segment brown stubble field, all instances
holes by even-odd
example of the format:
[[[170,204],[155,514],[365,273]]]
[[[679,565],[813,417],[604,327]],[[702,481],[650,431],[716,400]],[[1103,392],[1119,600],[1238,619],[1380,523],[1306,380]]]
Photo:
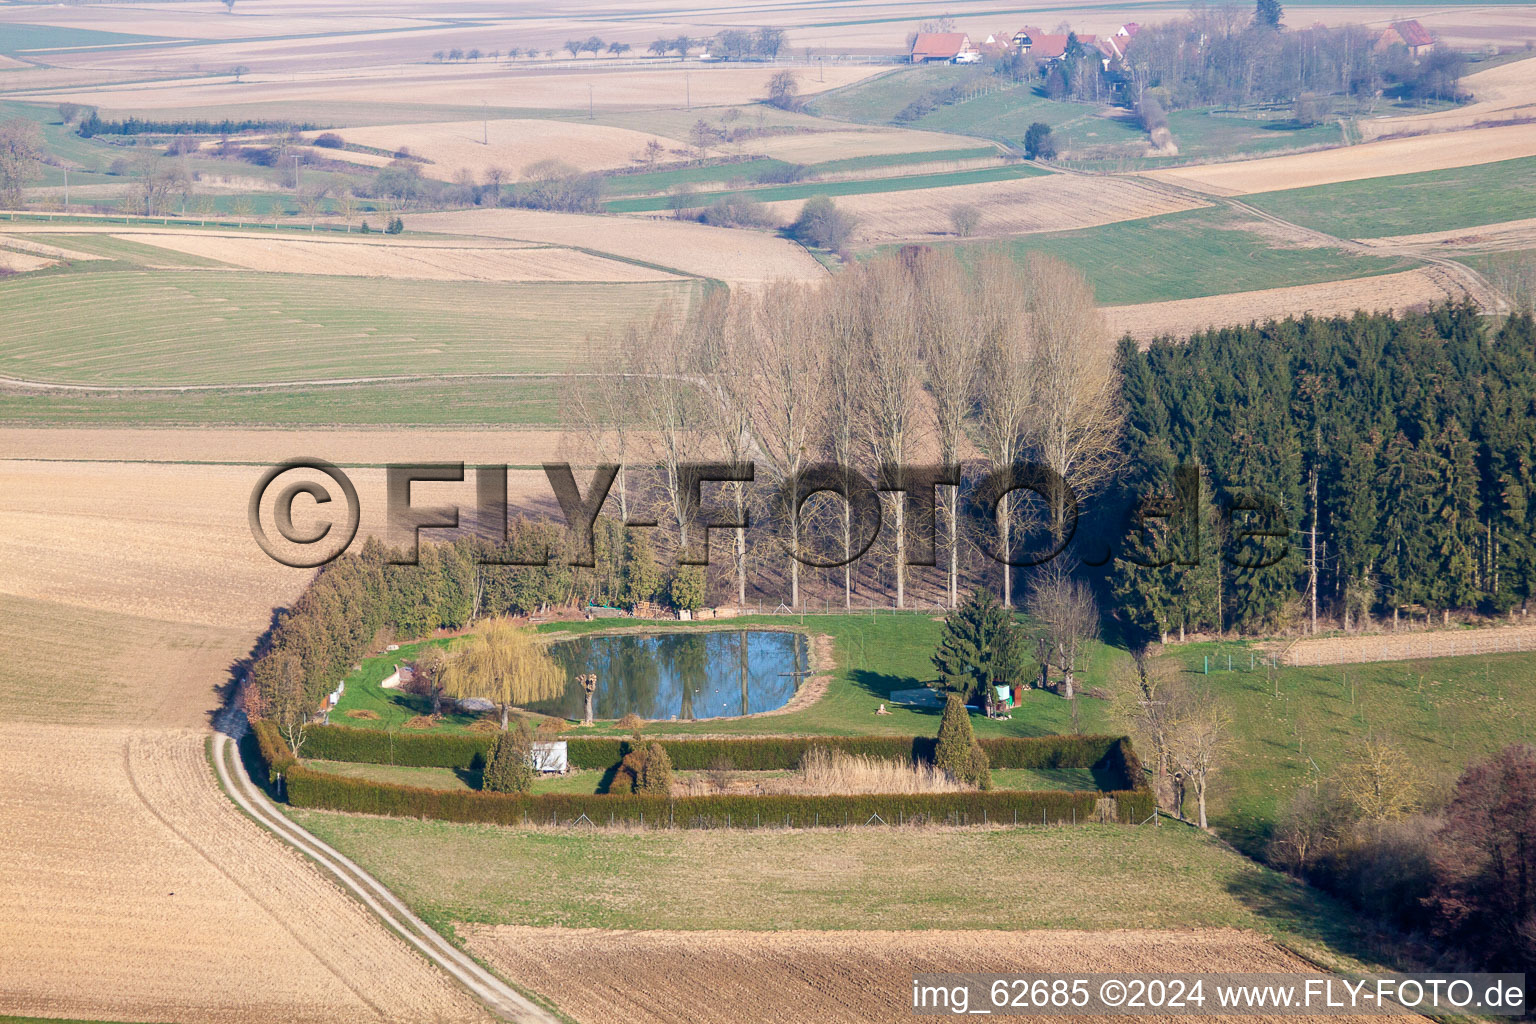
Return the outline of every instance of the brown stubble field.
[[[0,812],[7,824],[0,846],[9,868],[0,879],[0,902],[6,926],[0,929],[0,1012],[77,1018],[265,1024],[405,1021],[474,1022],[488,1019],[478,1006],[368,916],[361,906],[307,867],[303,860],[239,813],[212,784],[201,730],[103,728],[0,722]]]
[[[1307,971],[1311,966],[1254,934],[1231,929],[1148,931],[984,931],[872,932],[610,931],[482,925],[461,927],[471,949],[537,992],[558,996],[563,1009],[583,1024],[622,1020],[632,1024],[794,1024],[814,1020],[864,1024],[896,1024],[912,1019],[912,977],[917,973],[1060,974],[1074,972],[1178,973],[1223,971],[1257,973]],[[1071,1017],[1072,1021],[1105,1022],[1122,1018]],[[1258,1016],[1230,1019],[1260,1022],[1281,1018]],[[1178,1017],[1155,1016],[1138,1019],[1170,1022]]]
[[[261,463],[301,453],[375,465],[393,458],[514,460],[557,452],[554,439],[525,438],[503,446],[489,433],[442,434],[0,430],[0,563],[7,566],[0,587],[0,803],[0,856],[10,866],[0,892],[0,1013],[173,1022],[466,1022],[487,1020],[480,1007],[297,856],[239,813],[217,789],[204,753],[208,724],[235,663],[248,654],[273,611],[298,595],[310,572],[277,566],[258,551],[247,529],[245,507],[260,466],[196,464],[204,459]],[[383,470],[354,469],[366,533],[379,530],[383,509]],[[542,473],[513,473],[513,502],[532,507],[544,500]],[[427,495],[428,500],[472,502],[472,485]]]

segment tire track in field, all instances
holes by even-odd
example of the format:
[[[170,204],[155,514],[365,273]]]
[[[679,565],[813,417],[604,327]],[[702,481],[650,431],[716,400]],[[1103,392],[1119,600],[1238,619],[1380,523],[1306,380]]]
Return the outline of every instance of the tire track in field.
[[[226,713],[214,737],[214,765],[221,785],[238,807],[279,839],[299,852],[351,893],[392,930],[469,991],[495,1014],[518,1024],[559,1024],[560,1018],[537,1005],[448,942],[410,910],[383,885],[349,859],[280,813],[251,781],[232,741],[245,732],[244,717],[238,713]]]
[[[266,912],[294,942],[306,951],[382,1021],[390,1020],[388,1013],[370,997],[364,989],[350,980],[311,943],[274,909],[255,887],[248,885],[243,879],[205,849],[203,845],[169,819],[145,794],[135,770],[133,760],[133,738],[123,745],[123,758],[124,770],[133,793],[145,809],[167,829],[196,852],[211,866]]]

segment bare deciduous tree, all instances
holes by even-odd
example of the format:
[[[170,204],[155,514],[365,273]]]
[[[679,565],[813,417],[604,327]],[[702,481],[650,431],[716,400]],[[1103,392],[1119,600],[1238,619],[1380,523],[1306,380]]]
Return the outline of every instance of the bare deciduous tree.
[[[829,413],[827,398],[827,363],[829,356],[824,336],[823,303],[817,293],[797,284],[780,283],[769,286],[756,304],[755,333],[752,344],[755,380],[760,383],[762,395],[756,428],[763,456],[779,485],[796,478],[812,462]],[[790,506],[782,511],[789,553],[790,607],[800,607],[800,562],[795,553],[801,551],[802,525],[790,495]]]
[[[902,488],[907,484],[906,469],[919,448],[924,427],[919,399],[923,375],[922,347],[917,326],[917,313],[912,278],[899,258],[876,259],[852,272],[844,295],[858,310],[857,342],[860,354],[857,393],[870,461],[879,471],[894,474],[884,482],[892,489],[889,504],[894,550],[895,607],[905,608],[907,559],[905,502]]]
[[[919,329],[926,368],[928,390],[933,398],[940,463],[958,469],[962,460],[966,423],[974,406],[982,351],[980,335],[975,320],[967,314],[971,299],[964,269],[952,253],[931,254],[918,261],[914,271]],[[946,549],[947,602],[950,609],[959,606],[959,485],[943,486],[940,509]]]
[[[1088,643],[1098,635],[1099,612],[1088,584],[1074,578],[1058,558],[1036,570],[1030,586],[1029,611],[1046,625],[1050,647],[1062,676],[1062,695],[1070,699],[1075,698],[1077,663]]]
[[[1050,486],[1050,530],[1059,544],[1067,534],[1068,488],[1080,499],[1103,485],[1116,467],[1121,415],[1118,405],[1119,385],[1107,328],[1098,311],[1092,289],[1078,271],[1058,261],[1032,253],[1025,271],[1029,279],[1028,302],[1033,349],[1035,398],[1029,439],[1043,462],[1064,486]]]
[[[1195,693],[1188,703],[1185,713],[1172,723],[1169,735],[1169,749],[1175,767],[1183,776],[1183,782],[1194,790],[1197,806],[1197,824],[1202,830],[1208,827],[1207,807],[1210,777],[1218,770],[1228,742],[1228,718],[1211,693]]]
[[[980,377],[977,395],[978,413],[975,424],[975,439],[993,473],[1008,471],[1022,461],[1034,398],[1024,293],[1012,260],[995,251],[984,256],[978,265],[973,286],[979,348]],[[1001,595],[1004,606],[1012,607],[1013,581],[1010,559],[1014,500],[1011,494],[1001,495],[994,513],[999,554],[1003,558]]]
[[[748,294],[717,291],[707,298],[694,313],[687,336],[693,348],[690,361],[699,376],[699,386],[704,390],[704,423],[723,462],[739,466],[753,461],[758,450],[754,435],[754,412],[759,400],[754,373],[754,348],[778,325],[760,325],[757,303]],[[745,525],[733,529],[733,570],[738,608],[746,604],[747,548]],[[749,491],[747,481],[733,480],[723,484],[732,507],[734,521],[744,525],[748,520]]]

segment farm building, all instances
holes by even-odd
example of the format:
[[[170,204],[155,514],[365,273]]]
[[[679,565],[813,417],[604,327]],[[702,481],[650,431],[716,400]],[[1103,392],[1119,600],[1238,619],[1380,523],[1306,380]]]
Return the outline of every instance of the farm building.
[[[976,52],[967,33],[917,33],[911,51],[911,63],[920,63],[954,60],[962,55]]]
[[[1385,50],[1395,45],[1404,45],[1415,58],[1433,49],[1434,40],[1431,34],[1416,20],[1392,22],[1379,36],[1376,45],[1376,50]]]

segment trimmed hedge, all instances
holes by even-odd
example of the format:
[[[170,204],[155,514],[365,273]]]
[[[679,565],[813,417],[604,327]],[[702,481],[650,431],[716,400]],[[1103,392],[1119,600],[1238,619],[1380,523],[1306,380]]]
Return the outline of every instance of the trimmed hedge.
[[[1152,796],[1146,791],[1109,793],[1000,791],[904,795],[808,796],[795,795],[672,797],[627,795],[506,794],[413,787],[319,773],[298,765],[286,774],[287,797],[292,806],[389,816],[425,818],[465,823],[520,824],[570,824],[584,815],[595,825],[623,822],[659,827],[713,828],[802,827],[817,825],[864,825],[875,815],[890,825],[925,821],[964,824],[1091,823],[1102,799],[1111,803],[1115,821],[1137,824],[1151,814]]]
[[[798,767],[806,751],[817,746],[889,760],[931,761],[937,741],[934,737],[865,736],[860,737],[809,736],[805,737],[748,737],[712,739],[658,738],[677,770],[704,770],[724,761],[737,770],[786,770]],[[489,750],[494,734],[403,734],[335,725],[313,726],[306,732],[305,754],[316,759],[463,769],[480,768]],[[1145,777],[1127,739],[1109,736],[993,737],[979,740],[992,768],[1092,768],[1114,772],[1127,790],[1145,788]],[[632,741],[617,737],[580,737],[567,739],[571,767],[604,771],[619,764]]]
[[[635,795],[507,794],[422,788],[333,775],[306,768],[294,756],[273,724],[259,721],[253,724],[260,752],[270,773],[283,772],[288,803],[300,807],[470,823],[516,824],[569,823],[585,815],[594,825],[614,822],[702,828],[866,824],[876,814],[888,824],[927,820],[962,824],[999,823],[1087,823],[1094,820],[1104,800],[1112,803],[1116,820],[1130,824],[1145,820],[1152,812],[1152,795],[1144,782],[1137,788],[1112,792],[1003,791],[905,795],[810,796],[793,795],[749,796],[726,795],[680,798]],[[1062,737],[1061,748],[1083,754],[1096,749],[1106,761],[1113,758],[1140,770],[1128,742],[1120,737],[1095,747],[1088,737]],[[753,750],[754,738],[723,741],[667,741],[668,752],[681,748],[693,756],[714,743],[739,744]],[[613,739],[570,740],[572,752],[580,742],[587,756],[616,749],[629,741]],[[1047,738],[993,741],[1005,748],[1022,743],[1013,753],[1042,750]],[[891,751],[904,741],[910,750],[926,738],[877,738]],[[859,743],[861,738],[833,738],[838,746]],[[320,727],[307,733],[306,749],[318,731],[335,727]],[[818,737],[792,741],[808,746],[819,742]],[[410,739],[449,739],[445,736]]]
[[[275,723],[263,719],[250,722],[261,759],[267,768],[269,785],[277,775],[288,773],[299,764]]]

